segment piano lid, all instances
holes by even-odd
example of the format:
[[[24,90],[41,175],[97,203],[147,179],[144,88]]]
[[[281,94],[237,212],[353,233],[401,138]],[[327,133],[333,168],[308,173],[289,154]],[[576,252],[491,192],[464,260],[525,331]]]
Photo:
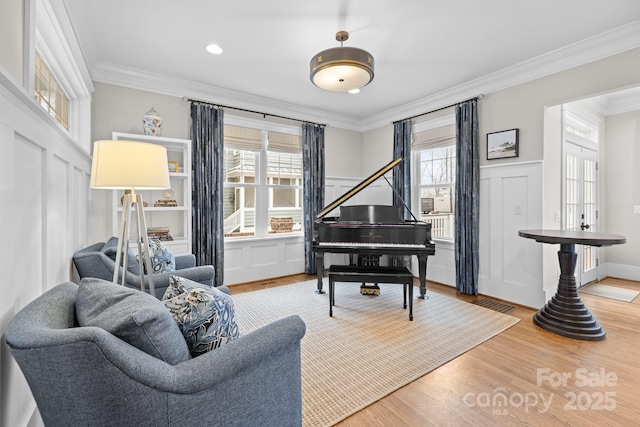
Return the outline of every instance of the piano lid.
[[[337,207],[352,197],[366,187],[382,176],[402,161],[402,157],[399,157],[386,165],[364,180],[319,212],[316,219],[320,219]]]

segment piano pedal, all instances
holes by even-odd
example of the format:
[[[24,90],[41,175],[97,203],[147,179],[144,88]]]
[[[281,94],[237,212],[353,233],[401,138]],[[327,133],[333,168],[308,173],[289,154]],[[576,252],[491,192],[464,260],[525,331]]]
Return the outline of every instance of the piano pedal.
[[[362,284],[360,288],[360,292],[362,295],[366,295],[379,296],[380,294],[380,289],[378,285],[370,285]]]

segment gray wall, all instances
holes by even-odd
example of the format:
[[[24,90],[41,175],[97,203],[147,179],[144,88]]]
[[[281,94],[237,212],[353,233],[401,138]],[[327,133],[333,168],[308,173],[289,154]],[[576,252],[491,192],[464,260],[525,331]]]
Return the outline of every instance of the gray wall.
[[[606,210],[606,221],[604,225],[607,232],[624,235],[628,238],[626,244],[608,248],[608,261],[615,263],[640,267],[640,215],[633,212],[634,205],[640,205],[640,139],[640,111],[606,117],[606,122],[604,168],[606,180],[604,197],[601,201]]]
[[[333,127],[327,127],[325,130],[325,175],[328,177],[362,177],[363,173],[363,168],[365,161],[364,150],[362,146],[362,133]]]
[[[162,136],[167,137],[188,139],[190,137],[189,120],[190,111],[188,102],[183,102],[181,98],[108,84],[95,82],[95,91],[93,95],[92,116],[92,140],[112,139],[111,132],[143,133],[142,118],[152,106],[163,119],[163,127]]]
[[[112,138],[111,132],[142,133],[142,116],[153,106],[163,119],[163,137],[190,139],[190,104],[177,97],[103,83],[95,82],[95,91],[93,95],[92,120],[92,141]],[[366,163],[362,155],[362,133],[333,127],[327,127],[325,131],[326,176],[349,177],[361,177],[363,173],[362,165]],[[102,241],[112,234],[107,215],[108,209],[106,192],[99,190],[91,190],[92,199],[91,236],[91,241]],[[224,115],[242,115],[255,118],[255,115],[242,114],[230,109]],[[390,144],[387,140],[383,143]]]

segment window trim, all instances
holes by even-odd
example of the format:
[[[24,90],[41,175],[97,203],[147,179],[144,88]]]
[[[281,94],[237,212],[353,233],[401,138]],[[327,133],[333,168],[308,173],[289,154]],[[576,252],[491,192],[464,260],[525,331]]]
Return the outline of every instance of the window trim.
[[[63,3],[49,0],[25,0],[24,7],[25,27],[24,60],[24,88],[31,96],[35,105],[35,54],[37,50],[69,99],[69,127],[68,131],[51,116],[51,120],[89,153],[91,149],[91,94],[94,88],[90,75],[72,26]]]
[[[411,205],[414,212],[421,212],[420,190],[422,186],[420,184],[420,150],[414,150],[412,145],[411,155],[412,173],[411,181],[412,197]],[[412,138],[414,134],[434,129],[451,125],[455,125],[455,115],[453,112],[444,116],[425,120],[418,123],[414,124]],[[432,236],[432,240],[437,244],[446,247],[454,245],[455,236],[447,238]],[[449,184],[455,191],[455,181]]]
[[[265,120],[258,120],[250,118],[230,115],[225,115],[224,124],[228,125],[258,129],[262,132],[262,146],[260,151],[256,151],[257,157],[255,183],[223,183],[223,187],[251,187],[256,189],[255,196],[256,196],[254,209],[268,212],[269,208],[269,192],[274,188],[284,188],[303,189],[303,181],[301,178],[299,186],[289,185],[270,184],[269,181],[261,182],[267,178],[268,166],[268,149],[267,144],[269,132],[274,132],[292,135],[302,138],[302,129],[299,127],[277,123]],[[225,241],[231,241],[253,239],[267,239],[280,238],[294,236],[301,236],[303,233],[303,228],[299,231],[294,231],[290,233],[268,233],[268,215],[262,217],[255,214],[255,230],[253,235],[247,236],[225,237]],[[266,191],[257,191],[263,187]],[[300,153],[302,156],[302,146]]]

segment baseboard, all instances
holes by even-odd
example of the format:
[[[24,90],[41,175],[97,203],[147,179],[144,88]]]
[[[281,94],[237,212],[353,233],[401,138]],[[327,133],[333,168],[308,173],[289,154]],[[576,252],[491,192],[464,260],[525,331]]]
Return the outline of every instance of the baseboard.
[[[640,281],[640,266],[636,266],[624,264],[612,263],[607,262],[599,267],[599,274],[602,270],[606,273],[601,276],[604,277],[613,277],[623,279],[636,281]]]

